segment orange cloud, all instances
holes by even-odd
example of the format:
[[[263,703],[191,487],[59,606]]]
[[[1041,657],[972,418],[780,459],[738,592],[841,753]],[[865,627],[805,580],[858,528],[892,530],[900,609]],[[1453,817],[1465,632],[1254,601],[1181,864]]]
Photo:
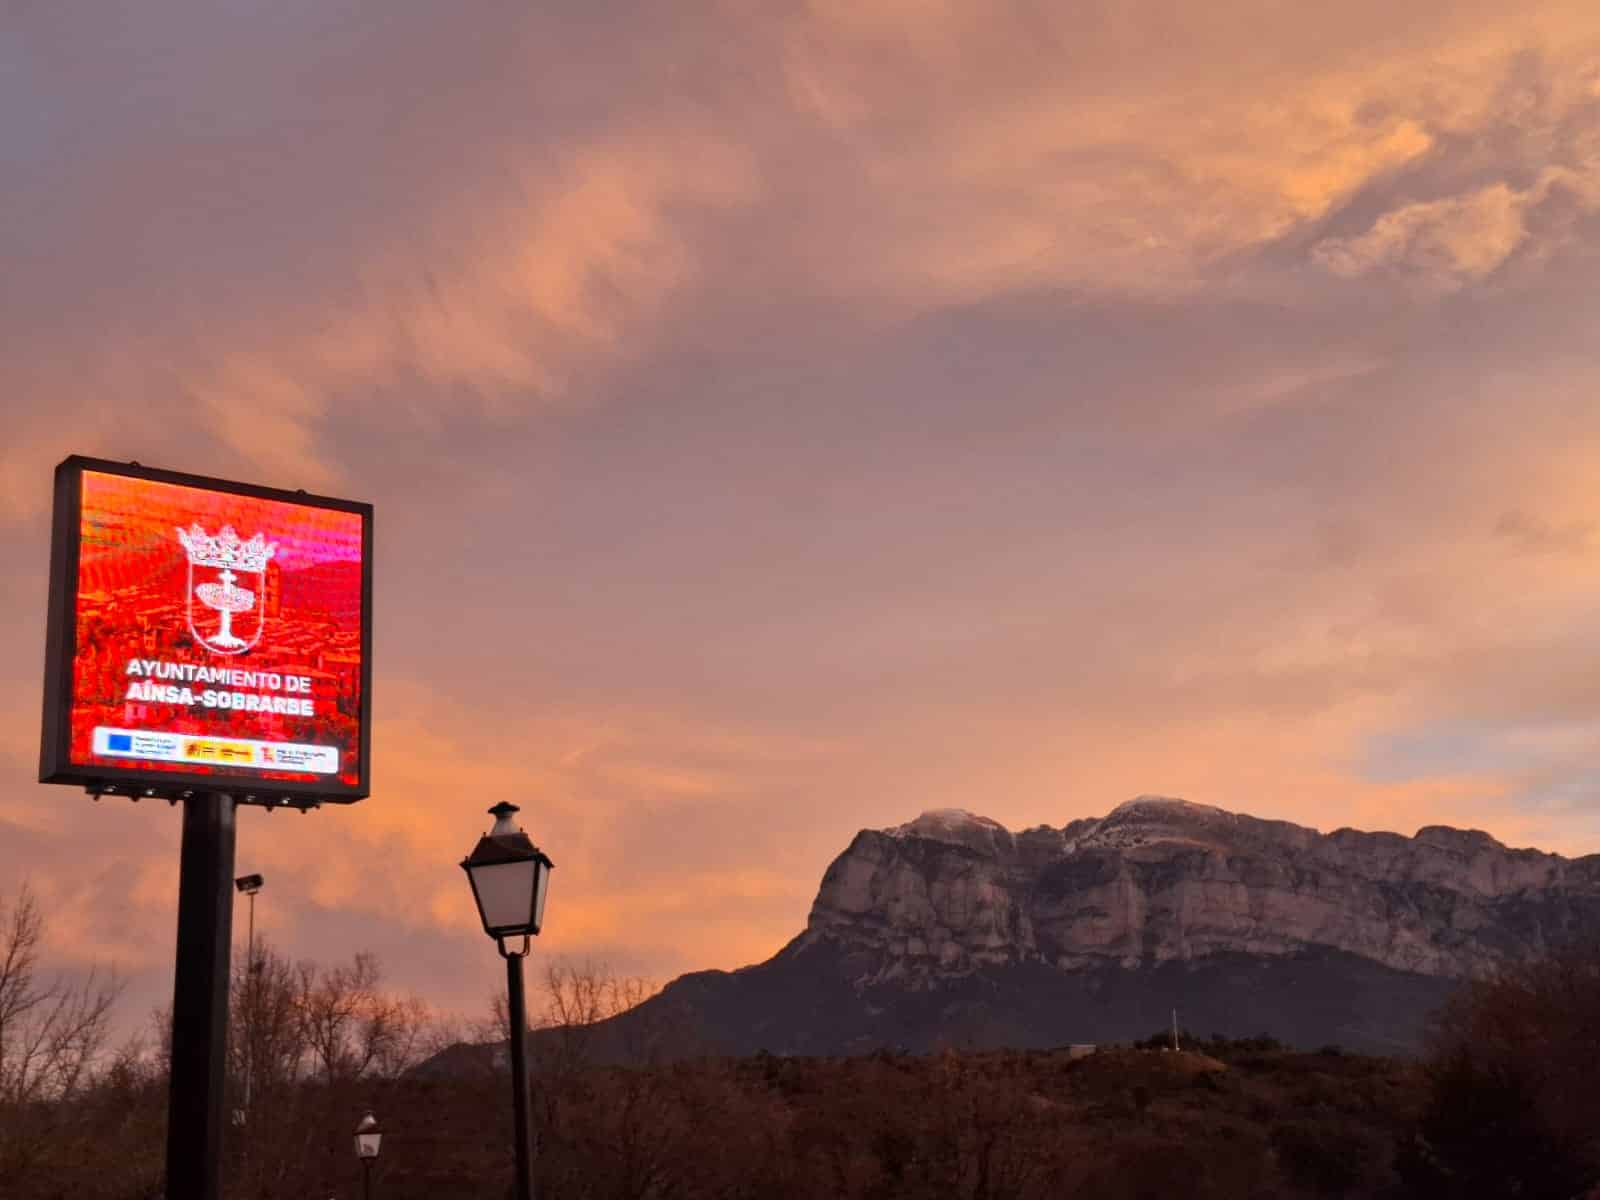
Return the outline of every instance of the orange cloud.
[[[175,53],[152,102],[103,56],[46,81],[55,104],[11,103],[18,116],[60,110],[85,149],[69,163],[45,154],[0,201],[15,281],[0,304],[20,351],[0,363],[0,548],[8,563],[0,718],[0,868],[49,879],[62,953],[157,970],[170,954],[177,814],[41,791],[31,783],[48,467],[73,449],[343,491],[377,501],[381,548],[375,797],[353,808],[241,818],[240,859],[273,880],[261,926],[296,955],[330,957],[384,936],[442,996],[484,951],[457,862],[504,797],[559,863],[546,948],[672,971],[760,958],[799,929],[821,871],[857,830],[956,805],[1020,826],[1100,813],[1154,790],[1316,825],[1401,829],[1441,820],[1574,852],[1595,845],[1584,798],[1598,527],[1592,270],[1600,17],[1591,3],[1474,3],[1062,7],[826,2],[782,11],[733,4],[607,27],[528,10],[459,44],[448,22],[307,65],[318,36],[233,54]],[[1385,744],[1440,727],[1499,756],[1375,769]],[[87,845],[91,870],[58,871],[62,847]]]
[[[1030,18],[978,4],[920,5],[912,18],[896,4],[809,5],[785,33],[784,60],[793,102],[842,136],[885,191],[895,217],[875,258],[846,267],[860,285],[887,288],[912,301],[981,295],[1003,288],[1060,282],[1159,295],[1218,282],[1208,269],[1241,249],[1282,238],[1437,148],[1439,138],[1508,121],[1506,110],[1488,102],[1531,45],[1548,52],[1551,96],[1547,109],[1511,118],[1531,141],[1588,94],[1584,68],[1600,34],[1593,11],[1540,4],[1512,38],[1486,9],[1436,6],[1427,22],[1405,23],[1373,46],[1370,5],[1332,14],[1265,12],[1250,4],[1193,16],[1128,8],[1116,18],[1074,11]],[[1517,240],[1515,215],[1488,189],[1472,200],[1396,216],[1359,247],[1326,241],[1321,258],[1347,272],[1395,241],[1415,242],[1425,225],[1448,260],[1470,275],[1490,269]]]

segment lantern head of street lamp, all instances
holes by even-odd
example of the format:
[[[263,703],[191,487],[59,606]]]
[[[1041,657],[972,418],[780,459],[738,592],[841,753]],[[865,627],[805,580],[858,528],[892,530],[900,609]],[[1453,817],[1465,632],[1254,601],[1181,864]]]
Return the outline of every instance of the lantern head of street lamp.
[[[495,824],[461,864],[468,876],[485,933],[497,940],[504,955],[506,937],[524,937],[524,954],[528,937],[541,932],[549,875],[554,863],[510,820],[519,808],[503,801],[487,811],[496,818]]]
[[[252,874],[234,879],[235,887],[241,894],[254,895],[260,890],[264,882],[263,876],[259,874]]]
[[[363,1160],[372,1160],[378,1158],[383,1133],[370,1109],[359,1122],[355,1132],[355,1148],[358,1157]]]

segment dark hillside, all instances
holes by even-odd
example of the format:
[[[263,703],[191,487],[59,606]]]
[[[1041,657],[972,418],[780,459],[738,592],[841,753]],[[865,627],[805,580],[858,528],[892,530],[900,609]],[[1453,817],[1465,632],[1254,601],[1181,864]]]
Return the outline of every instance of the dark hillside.
[[[848,1054],[895,1048],[919,1052],[943,1049],[1041,1048],[1076,1042],[1129,1041],[1163,1025],[1176,1007],[1185,1026],[1238,1038],[1262,1032],[1300,1049],[1336,1043],[1370,1054],[1415,1054],[1421,1050],[1425,1019],[1456,989],[1457,981],[1402,972],[1353,955],[1325,949],[1274,959],[1222,954],[1194,963],[1171,962],[1137,971],[1105,966],[1065,973],[1034,962],[995,967],[914,990],[882,985],[853,989],[848,962],[828,943],[791,946],[766,964],[736,972],[699,972],[680,978],[638,1009],[615,1019],[620,1033],[637,1034],[630,1026],[669,1021],[692,1035],[680,1045],[701,1053]]]

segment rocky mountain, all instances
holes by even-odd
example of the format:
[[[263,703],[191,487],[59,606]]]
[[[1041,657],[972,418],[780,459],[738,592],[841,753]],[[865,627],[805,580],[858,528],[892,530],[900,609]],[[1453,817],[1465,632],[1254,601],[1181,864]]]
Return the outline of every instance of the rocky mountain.
[[[942,1045],[1031,1047],[1135,1039],[1167,1025],[1173,1007],[1186,1029],[1237,1037],[1266,1033],[1302,1047],[1334,1043],[1368,1052],[1403,1053],[1419,1049],[1427,1017],[1460,981],[1597,926],[1600,915],[1600,855],[1576,859],[1504,846],[1485,833],[1430,825],[1411,837],[1343,829],[1328,833],[1164,797],[1143,796],[1100,818],[1013,833],[992,820],[957,810],[929,812],[900,827],[862,831],[826,871],[804,932],[767,962],[737,971],[691,973],[612,1025],[606,1036],[638,1039],[647,1028],[666,1032],[673,1052],[834,1054],[893,1047],[922,1051]]]
[[[1170,798],[1146,796],[1122,804],[1106,817],[1011,833],[993,821],[958,810],[931,812],[893,830],[863,831],[828,869],[800,944],[831,941],[860,963],[863,982],[921,986],[988,967],[1037,962],[1068,971],[1110,966],[1137,971],[1171,962],[1196,963],[1225,953],[1275,960],[1312,951],[1345,952],[1398,971],[1445,978],[1465,978],[1499,960],[1537,953],[1595,914],[1600,895],[1600,855],[1572,860],[1534,850],[1509,850],[1485,833],[1429,825],[1412,837],[1341,829],[1329,834]]]

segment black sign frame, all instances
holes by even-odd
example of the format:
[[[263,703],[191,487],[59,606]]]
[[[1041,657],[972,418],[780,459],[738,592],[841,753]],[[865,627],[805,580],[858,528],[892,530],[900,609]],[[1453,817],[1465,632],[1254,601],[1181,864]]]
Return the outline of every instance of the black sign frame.
[[[373,505],[366,503],[77,455],[64,459],[55,470],[39,782],[80,785],[92,792],[183,799],[205,793],[228,793],[241,803],[314,807],[323,803],[351,804],[370,795],[372,698]],[[70,745],[70,722],[73,699],[83,475],[86,471],[356,514],[362,519],[361,642],[358,784],[353,787],[335,778],[324,782],[272,779],[238,771],[185,772],[72,763]]]

